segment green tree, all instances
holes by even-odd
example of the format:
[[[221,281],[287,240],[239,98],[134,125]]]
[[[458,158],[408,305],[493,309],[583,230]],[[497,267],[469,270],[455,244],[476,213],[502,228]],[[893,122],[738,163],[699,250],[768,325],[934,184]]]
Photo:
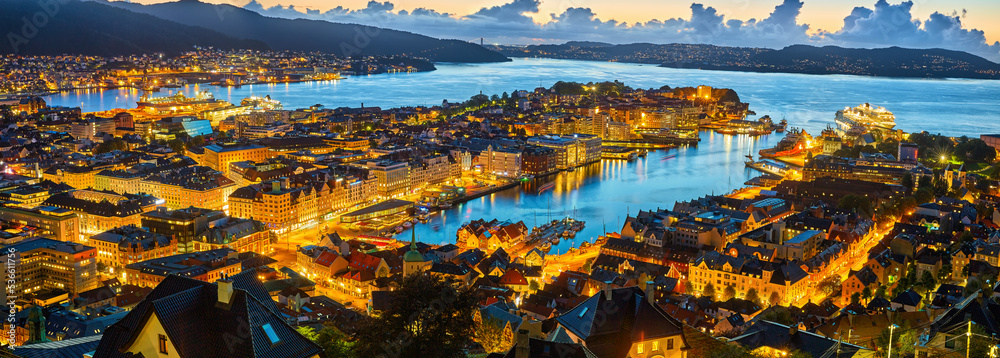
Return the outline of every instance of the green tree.
[[[761,301],[761,300],[757,291],[755,288],[750,288],[747,292],[745,298],[745,299],[755,303],[756,304],[760,305]]]
[[[866,286],[863,290],[861,294],[861,298],[867,302],[872,298],[873,293],[870,287]]]
[[[946,262],[942,264],[942,267],[938,271],[937,280],[942,283],[947,282],[951,275],[953,270],[953,266],[950,262]]]
[[[359,356],[354,350],[355,343],[351,341],[348,336],[338,329],[332,326],[328,325],[316,333],[316,337],[313,341],[320,345],[324,351],[323,356],[326,358],[354,358]]]
[[[853,304],[857,304],[860,302],[861,298],[861,293],[855,292],[850,297],[850,303]]]
[[[201,135],[190,138],[186,144],[185,142],[185,148],[189,149],[203,146],[205,145],[205,141],[203,136],[202,137]]]
[[[431,275],[413,275],[403,279],[395,292],[396,298],[382,312],[377,318],[366,318],[359,326],[356,337],[357,351],[363,357],[398,356],[421,357],[428,356],[454,358],[464,357],[464,349],[475,337],[475,321],[474,314],[478,307],[479,298],[475,291],[454,280],[443,280]]]
[[[529,291],[532,292],[536,292],[540,289],[538,281],[534,280],[531,280],[529,283]]]
[[[773,306],[776,306],[781,304],[781,295],[776,292],[772,292],[769,297],[769,304]]]
[[[929,271],[924,271],[921,277],[919,284],[925,291],[925,292],[929,292],[935,289],[937,284],[936,280],[933,274]]]
[[[841,198],[838,203],[838,207],[845,210],[853,210],[859,213],[869,215],[873,214],[873,208],[871,200],[867,196],[861,195],[849,194]]]
[[[716,299],[715,294],[716,294],[714,286],[712,283],[707,283],[702,292],[702,296],[705,297],[709,297],[713,299]]]
[[[180,154],[184,153],[184,142],[180,139],[173,139],[169,141],[168,140],[167,144],[174,152]]]
[[[912,193],[914,188],[915,183],[914,182],[913,175],[910,173],[906,173],[903,177],[901,181],[901,185],[906,188],[906,192],[908,195]]]
[[[128,150],[128,146],[126,142],[121,138],[116,138],[99,144],[92,150],[93,154],[100,154],[110,152],[116,150],[123,151]]]
[[[758,317],[760,319],[786,325],[792,325],[796,324],[796,321],[787,307],[775,305],[763,311]]]
[[[724,290],[722,300],[726,301],[735,297],[736,293],[735,287],[732,285],[727,285]]]
[[[307,326],[296,326],[296,331],[304,337],[310,340],[315,342],[318,336],[318,332],[316,332],[314,328]]]
[[[513,338],[506,330],[505,322],[493,317],[485,317],[477,326],[475,332],[475,341],[481,345],[487,353],[506,353],[512,348],[513,342]]]

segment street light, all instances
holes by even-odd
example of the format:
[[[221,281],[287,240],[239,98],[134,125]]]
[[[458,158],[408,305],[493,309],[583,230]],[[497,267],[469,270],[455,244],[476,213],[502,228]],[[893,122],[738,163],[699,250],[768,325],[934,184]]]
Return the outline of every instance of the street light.
[[[890,328],[890,333],[888,347],[887,358],[891,358],[892,340],[892,338],[893,330],[898,327],[896,324],[892,324],[889,328]]]

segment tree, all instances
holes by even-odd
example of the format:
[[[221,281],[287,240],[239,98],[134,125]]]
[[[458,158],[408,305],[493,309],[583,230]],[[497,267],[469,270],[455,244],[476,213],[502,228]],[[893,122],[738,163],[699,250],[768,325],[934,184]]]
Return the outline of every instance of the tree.
[[[192,137],[186,144],[185,142],[185,147],[188,149],[204,146],[205,145],[205,141],[203,136],[199,135],[194,137]]]
[[[100,154],[110,152],[116,150],[123,151],[128,150],[128,146],[126,142],[121,138],[114,138],[112,140],[100,143],[92,150],[93,154]]]
[[[938,271],[937,281],[941,282],[947,282],[951,275],[953,270],[953,266],[950,262],[946,262],[942,264],[942,267]]]
[[[870,287],[866,286],[862,291],[861,296],[861,298],[865,300],[866,302],[870,300],[870,298],[872,298],[873,293]]]
[[[769,304],[773,306],[780,305],[781,303],[781,295],[776,292],[772,292],[769,297]]]
[[[310,340],[316,342],[318,334],[314,328],[307,326],[296,326],[296,331],[304,337]]]
[[[714,286],[710,283],[707,283],[702,292],[702,296],[705,297],[709,297],[713,299],[715,299],[715,290]]]
[[[477,324],[475,332],[475,341],[481,345],[487,353],[505,353],[509,351],[513,344],[513,337],[511,332],[506,329],[505,322],[493,317],[487,317]]]
[[[355,343],[350,341],[348,336],[338,329],[332,326],[327,325],[317,333],[314,341],[324,349],[324,358],[354,358],[358,356],[354,350]]]
[[[922,187],[916,191],[913,196],[916,201],[921,204],[927,203],[933,201],[934,201],[934,194],[931,188]]]
[[[872,201],[867,196],[861,195],[849,194],[841,198],[838,203],[838,207],[845,210],[853,210],[862,214],[871,215],[873,211]]]
[[[722,300],[726,301],[735,297],[736,293],[735,287],[732,285],[727,285],[724,290]]]
[[[824,293],[828,297],[836,297],[840,296],[842,289],[841,281],[839,276],[835,275],[830,275],[820,281],[817,285],[817,289]]]
[[[861,293],[855,292],[850,297],[850,303],[853,304],[857,304],[860,302],[861,298]]]
[[[917,184],[918,188],[929,188],[933,185],[931,176],[926,175],[922,175],[919,179]]]
[[[914,182],[913,175],[910,173],[906,173],[903,177],[901,181],[901,185],[906,188],[906,192],[908,195],[912,193],[915,184]]]
[[[539,290],[540,289],[538,281],[534,280],[531,280],[529,283],[529,291],[531,292],[535,292]]]
[[[184,143],[182,140],[178,139],[173,139],[169,141],[168,140],[167,144],[174,152],[180,154],[184,153]]]
[[[358,354],[363,357],[398,356],[421,357],[425,356],[444,357],[464,357],[463,349],[475,338],[475,321],[474,314],[478,308],[479,297],[475,292],[460,282],[452,280],[444,280],[432,275],[413,275],[403,279],[395,292],[396,298],[382,312],[377,318],[369,317],[359,324],[356,338]]]
[[[796,321],[787,307],[775,305],[763,311],[758,317],[760,319],[786,325],[795,325]]]
[[[754,288],[750,288],[747,292],[745,298],[745,299],[755,303],[756,304],[760,305],[760,298],[758,293],[756,289]]]
[[[919,285],[927,292],[931,291],[936,287],[937,283],[935,278],[933,274],[929,271],[924,271],[924,272],[920,280]]]

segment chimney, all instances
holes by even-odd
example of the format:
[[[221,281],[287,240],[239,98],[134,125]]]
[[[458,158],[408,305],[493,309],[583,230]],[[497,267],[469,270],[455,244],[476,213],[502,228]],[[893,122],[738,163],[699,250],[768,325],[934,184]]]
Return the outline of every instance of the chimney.
[[[645,284],[645,289],[644,291],[647,301],[651,304],[655,306],[656,305],[655,298],[655,294],[654,283],[651,281],[646,281]]]
[[[527,329],[520,329],[517,333],[516,341],[515,354],[515,358],[529,358],[530,354],[530,341]]]
[[[233,292],[233,281],[226,276],[224,276],[216,281],[218,289],[218,302],[227,305],[231,303],[232,296]]]
[[[794,336],[798,331],[798,327],[797,324],[793,324],[789,325],[789,336],[790,338]]]
[[[606,299],[611,299],[612,290],[611,285],[611,284],[609,283],[604,285],[603,291]]]

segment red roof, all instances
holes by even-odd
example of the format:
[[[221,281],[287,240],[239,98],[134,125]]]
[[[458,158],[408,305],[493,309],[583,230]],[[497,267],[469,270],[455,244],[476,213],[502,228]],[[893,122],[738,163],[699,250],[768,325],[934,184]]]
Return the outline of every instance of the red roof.
[[[336,260],[339,256],[337,253],[330,251],[325,251],[316,258],[315,263],[322,266],[328,267],[332,265]]]
[[[510,269],[500,278],[499,283],[503,285],[528,285],[527,279],[518,270],[514,269]]]

